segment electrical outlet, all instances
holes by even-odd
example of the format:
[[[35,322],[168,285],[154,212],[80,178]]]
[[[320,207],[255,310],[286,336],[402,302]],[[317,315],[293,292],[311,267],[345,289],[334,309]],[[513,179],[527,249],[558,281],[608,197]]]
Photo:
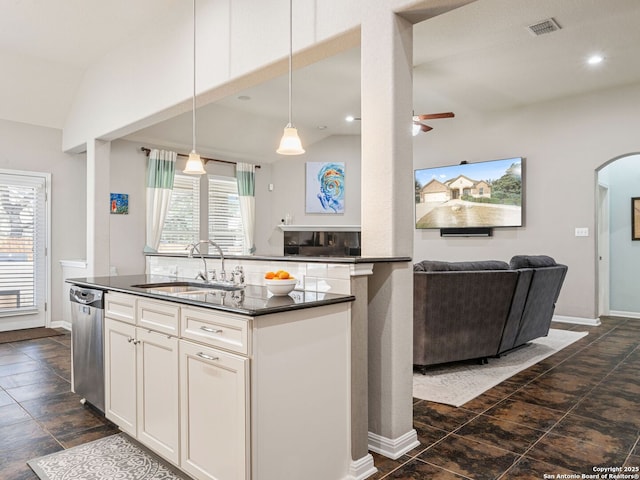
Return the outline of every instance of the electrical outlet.
[[[588,237],[589,235],[589,228],[587,227],[579,227],[575,228],[575,236],[578,237]]]

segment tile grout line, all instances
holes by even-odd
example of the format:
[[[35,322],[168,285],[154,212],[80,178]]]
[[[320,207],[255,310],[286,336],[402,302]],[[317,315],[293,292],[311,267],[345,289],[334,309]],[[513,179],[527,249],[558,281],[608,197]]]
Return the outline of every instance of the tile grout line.
[[[640,349],[640,345],[638,345],[632,350],[609,371],[603,378],[584,394],[580,396],[573,406],[571,407],[540,437],[528,447],[526,451],[522,454],[521,458],[525,456],[532,449],[544,438],[546,438],[557,425],[576,409],[585,398],[599,386],[623,363],[627,360],[629,356],[633,354],[636,350]],[[501,475],[498,479],[499,480],[511,469],[511,467]],[[593,343],[592,341],[590,344],[579,350],[576,354],[580,352],[585,348]],[[627,460],[633,450],[633,446],[627,456]],[[615,326],[611,331],[615,330],[619,326]],[[572,358],[575,353],[566,358]],[[559,367],[566,359],[558,364]],[[603,337],[602,336],[597,339],[594,342]],[[550,371],[557,367],[553,367]],[[636,440],[636,445],[638,441]]]
[[[475,420],[492,408],[508,399],[530,383],[553,370],[589,347],[599,340],[605,337],[627,322],[614,326],[609,330],[600,335],[592,341],[575,352],[571,354],[557,364],[550,368],[545,370],[517,388],[517,389],[492,406],[485,409],[451,431],[442,438],[427,447],[411,458],[413,459],[429,463],[418,458],[418,456],[457,432],[463,427]],[[550,431],[576,407],[584,397],[599,385],[614,370],[633,352],[631,352],[622,360],[590,390],[586,393],[568,410],[561,417],[521,454],[509,450],[501,449],[518,455],[513,462],[497,479],[503,478],[510,470],[522,460],[525,456],[541,439],[546,437]],[[482,442],[478,442],[486,445],[495,446]],[[401,467],[399,465],[394,471]],[[415,405],[421,402],[416,402]],[[466,410],[474,413],[471,410]]]

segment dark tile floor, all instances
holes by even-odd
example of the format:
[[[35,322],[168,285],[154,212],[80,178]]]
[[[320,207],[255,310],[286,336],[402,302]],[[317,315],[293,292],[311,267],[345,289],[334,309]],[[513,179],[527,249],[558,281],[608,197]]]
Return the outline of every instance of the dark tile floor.
[[[80,397],[70,391],[70,334],[61,329],[64,335],[20,342],[0,344],[0,480],[38,479],[25,462],[30,459],[51,453],[118,432],[116,427],[93,409],[80,404]]]
[[[399,459],[393,460],[373,454],[379,472],[371,479],[542,479],[547,475],[594,473],[593,466],[640,467],[640,320],[603,317],[601,326],[591,327],[555,323],[552,327],[589,331],[589,335],[565,349],[513,377],[459,408],[418,400],[414,404],[414,423],[421,445]],[[78,396],[70,392],[70,334],[60,336],[0,345],[0,480],[36,479],[26,464],[27,460],[115,433],[117,428],[90,408],[80,405]]]
[[[459,408],[414,399],[414,423],[421,445],[397,460],[391,460],[373,453],[378,472],[372,479],[528,479],[561,478],[559,474],[576,475],[563,478],[589,478],[581,475],[595,474],[594,467],[628,467],[627,475],[639,475],[640,458],[640,320],[609,317],[602,317],[602,326],[594,327],[556,323],[551,327],[590,332],[587,336],[563,350],[509,379]]]

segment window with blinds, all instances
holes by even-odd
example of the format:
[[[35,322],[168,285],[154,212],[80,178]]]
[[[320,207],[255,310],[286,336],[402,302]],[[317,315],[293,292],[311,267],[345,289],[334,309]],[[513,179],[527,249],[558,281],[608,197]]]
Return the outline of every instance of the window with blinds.
[[[242,254],[244,238],[236,178],[230,177],[224,177],[208,176],[208,227],[209,239],[217,243],[226,254]]]
[[[208,238],[220,246],[225,254],[242,254],[244,241],[236,179],[232,177],[207,176],[207,195],[206,200],[200,198],[200,177],[176,173],[170,204],[164,226],[158,251],[162,253],[183,253],[187,245],[197,242],[208,234]],[[202,209],[208,225],[200,225],[200,215]]]
[[[187,245],[197,242],[200,237],[200,176],[186,175],[176,173],[171,198],[160,241],[159,252],[168,253],[176,252],[183,253]]]
[[[46,244],[47,240],[46,201],[46,177],[22,174],[0,173],[0,315],[3,316],[44,310],[46,277]]]

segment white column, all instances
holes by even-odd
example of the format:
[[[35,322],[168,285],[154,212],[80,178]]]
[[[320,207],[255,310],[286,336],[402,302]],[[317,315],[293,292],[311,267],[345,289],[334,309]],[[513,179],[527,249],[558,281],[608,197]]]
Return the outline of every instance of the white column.
[[[87,222],[87,237],[86,241],[87,261],[87,276],[99,276],[108,275],[110,270],[110,211],[109,207],[110,193],[110,142],[95,140],[87,141],[87,203],[86,208]]]
[[[363,21],[361,30],[362,94],[362,256],[383,257],[411,257],[413,248],[413,170],[411,128],[412,104],[412,24],[385,9],[374,9]],[[369,331],[369,449],[395,459],[419,444],[412,422],[412,316],[413,280],[411,263],[407,262],[376,264],[369,285],[369,307],[368,311]]]

